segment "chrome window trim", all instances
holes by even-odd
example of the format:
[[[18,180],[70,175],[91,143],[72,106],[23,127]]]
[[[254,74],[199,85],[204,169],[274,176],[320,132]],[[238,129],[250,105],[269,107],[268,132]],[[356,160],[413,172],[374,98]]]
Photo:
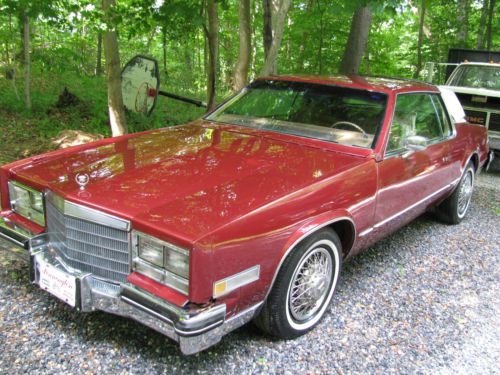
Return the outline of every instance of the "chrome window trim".
[[[68,201],[52,192],[48,191],[45,196],[47,200],[63,214],[75,218],[80,219],[116,229],[129,232],[131,229],[131,225],[130,221],[105,213],[101,211]]]

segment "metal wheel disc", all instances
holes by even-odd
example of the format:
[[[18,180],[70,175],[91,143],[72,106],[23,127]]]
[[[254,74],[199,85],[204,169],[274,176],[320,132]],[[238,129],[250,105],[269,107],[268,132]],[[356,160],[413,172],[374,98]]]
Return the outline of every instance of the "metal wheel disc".
[[[333,262],[331,253],[326,249],[322,247],[317,247],[308,253],[301,261],[297,267],[292,278],[288,298],[288,308],[294,320],[301,322],[306,321],[314,317],[321,308],[329,293],[332,281]]]
[[[459,188],[458,201],[458,216],[463,217],[467,210],[470,203],[471,198],[473,189],[473,172],[470,170],[468,170],[461,183]]]

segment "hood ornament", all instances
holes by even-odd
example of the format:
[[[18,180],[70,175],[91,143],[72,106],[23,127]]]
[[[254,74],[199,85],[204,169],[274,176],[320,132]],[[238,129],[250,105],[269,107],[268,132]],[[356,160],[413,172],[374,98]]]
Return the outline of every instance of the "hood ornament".
[[[79,173],[75,176],[75,180],[80,187],[81,190],[84,190],[86,186],[89,182],[90,178],[88,174],[84,173]]]

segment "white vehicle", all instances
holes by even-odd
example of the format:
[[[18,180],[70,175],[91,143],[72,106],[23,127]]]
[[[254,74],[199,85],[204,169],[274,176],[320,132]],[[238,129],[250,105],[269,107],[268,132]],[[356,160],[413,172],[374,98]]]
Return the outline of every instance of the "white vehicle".
[[[465,111],[467,120],[472,123],[484,126],[488,129],[490,149],[500,155],[500,63],[472,63],[466,62],[458,65],[450,76],[446,84],[451,90],[455,92],[461,103]]]

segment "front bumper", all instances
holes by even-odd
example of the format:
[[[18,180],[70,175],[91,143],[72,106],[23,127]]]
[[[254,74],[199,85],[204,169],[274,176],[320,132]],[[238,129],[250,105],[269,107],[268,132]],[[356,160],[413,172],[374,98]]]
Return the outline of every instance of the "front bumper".
[[[35,234],[28,229],[23,227],[9,219],[7,216],[0,215],[0,238],[4,239],[21,247],[28,249],[29,239],[35,235]]]
[[[489,148],[492,150],[500,151],[500,134],[491,132],[489,132]]]
[[[75,280],[75,287],[76,295],[74,299],[75,308],[81,311],[92,311],[99,310],[133,319],[165,335],[179,343],[182,353],[187,355],[199,352],[219,342],[224,335],[250,321],[253,317],[261,304],[257,304],[231,317],[226,320],[226,305],[222,304],[191,308],[185,308],[174,305],[129,283],[118,284],[97,278],[90,273],[85,274],[65,264],[57,252],[46,239],[47,235],[41,235],[29,240],[30,258],[30,280],[42,288],[40,271],[48,267],[52,267]]]

